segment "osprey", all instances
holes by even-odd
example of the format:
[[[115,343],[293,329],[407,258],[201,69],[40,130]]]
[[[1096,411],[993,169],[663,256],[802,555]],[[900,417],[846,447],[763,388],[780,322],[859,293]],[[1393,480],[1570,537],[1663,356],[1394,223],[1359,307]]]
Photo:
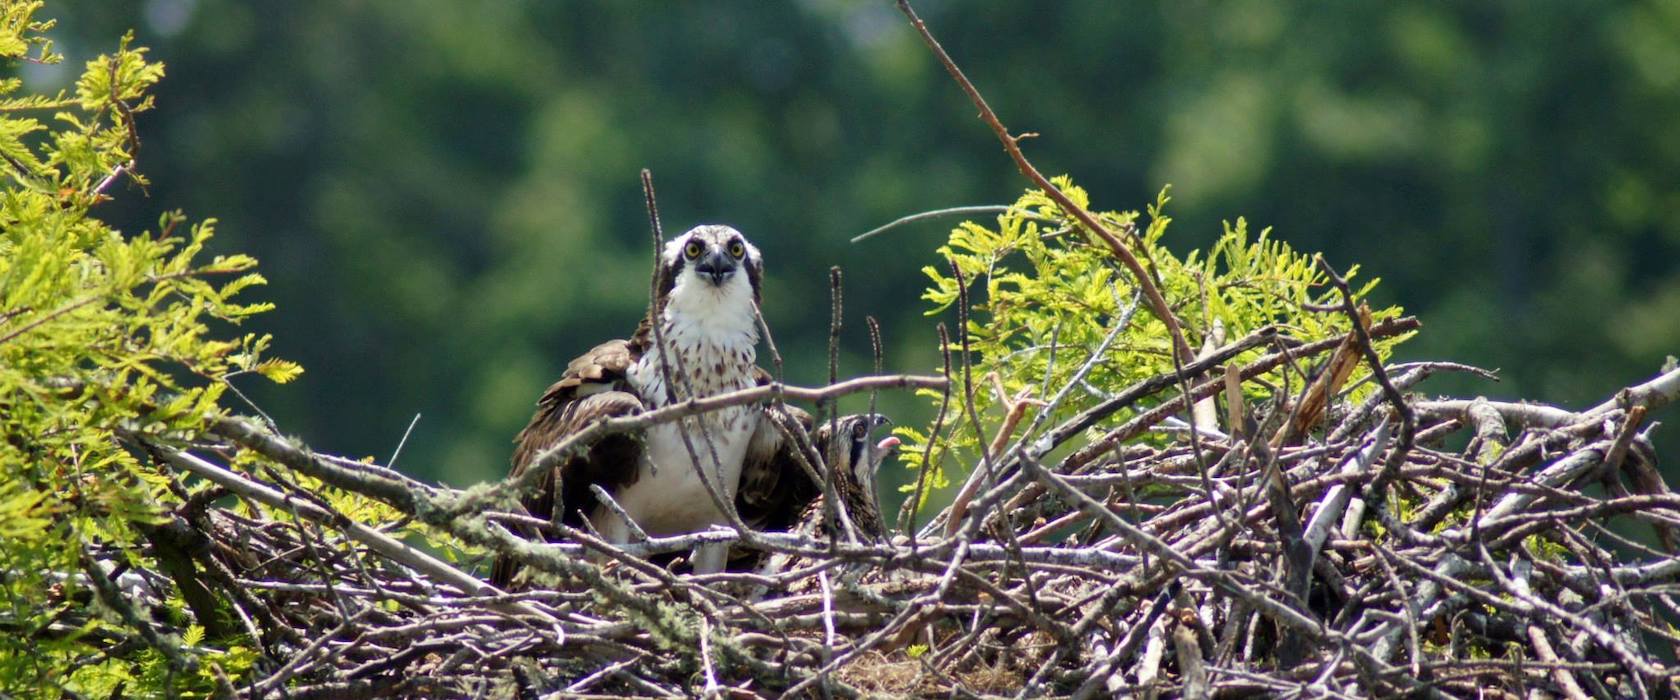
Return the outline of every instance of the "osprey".
[[[546,389],[530,422],[516,437],[512,474],[521,474],[543,451],[598,420],[652,410],[691,398],[721,394],[769,382],[769,376],[755,364],[758,336],[756,312],[762,276],[761,253],[733,227],[703,224],[668,242],[662,250],[652,311],[629,340],[606,341],[570,362],[562,378]],[[762,405],[742,405],[653,426],[642,433],[610,435],[541,477],[539,489],[522,502],[531,515],[580,527],[584,516],[612,544],[628,543],[632,529],[619,516],[599,502],[589,487],[601,485],[641,529],[653,537],[691,533],[728,522],[709,494],[682,438],[684,429],[700,463],[724,499],[736,501],[744,470],[754,484],[780,484],[781,472],[790,468],[791,448]],[[697,547],[692,560],[695,573],[721,572],[728,555],[727,543]],[[491,581],[505,588],[517,569],[511,559],[499,558]],[[802,411],[787,409],[794,418],[808,422]],[[656,323],[664,345],[655,340]]]
[[[825,423],[818,428],[813,439],[833,473],[834,492],[848,519],[859,537],[872,542],[886,536],[886,526],[880,510],[876,488],[876,479],[879,468],[896,450],[900,443],[898,438],[890,435],[878,441],[872,439],[874,431],[892,422],[879,414],[843,416],[833,423]],[[793,531],[826,536],[828,532],[826,508],[820,493],[799,512]]]
[[[888,437],[871,446],[870,437],[873,431],[891,423],[885,416],[849,415],[819,425],[812,433],[812,419],[803,411],[790,407],[783,407],[811,437],[818,460],[808,460],[817,471],[832,470],[835,491],[860,536],[873,540],[885,533],[875,493],[875,475],[879,467],[900,442],[897,437]],[[775,531],[806,530],[812,515],[820,519],[825,512],[821,500],[824,485],[812,480],[790,449],[780,450],[765,468],[749,469],[743,478],[736,504],[742,518],[757,529]],[[740,559],[755,560],[754,556],[744,553],[732,560],[731,568],[749,569],[754,567],[735,565]]]
[[[873,431],[891,423],[883,415],[846,415],[833,423],[822,423],[813,436],[813,440],[832,473],[833,489],[840,507],[835,514],[837,520],[842,512],[857,536],[867,543],[880,541],[887,533],[875,488],[878,469],[896,450],[901,441],[891,435],[876,442],[872,437]],[[829,518],[820,485],[811,483],[806,477],[803,487],[811,489],[784,500],[785,506],[775,509],[782,520],[775,529],[785,529],[798,534],[825,539],[831,535],[847,540],[845,524],[839,532],[829,529]],[[798,558],[777,553],[757,572],[769,577],[799,567],[804,563]]]

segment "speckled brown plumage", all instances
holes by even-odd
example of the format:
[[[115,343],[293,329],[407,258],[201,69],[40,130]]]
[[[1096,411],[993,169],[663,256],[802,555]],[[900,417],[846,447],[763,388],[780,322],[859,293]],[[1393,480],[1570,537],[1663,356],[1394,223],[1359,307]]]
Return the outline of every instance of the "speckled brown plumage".
[[[601,344],[570,362],[564,375],[542,394],[532,419],[516,438],[511,473],[515,478],[525,472],[545,450],[596,420],[639,413],[644,405],[627,383],[626,371],[643,353],[636,341],[612,340]],[[582,512],[596,504],[588,485],[596,483],[612,491],[634,483],[639,473],[635,467],[642,449],[635,435],[621,434],[604,437],[582,455],[574,457],[542,477],[538,488],[521,500],[528,514],[574,526],[581,524]],[[491,581],[497,587],[508,587],[518,566],[509,558],[499,557],[493,566]]]
[[[749,451],[745,462],[736,500],[737,509],[744,522],[755,529],[777,531],[786,530],[792,525],[801,509],[820,492],[820,488],[797,461],[794,447],[773,424],[766,424],[766,430],[775,431],[775,445]],[[807,434],[814,428],[811,416],[797,407],[782,405],[776,409],[800,425]]]
[[[880,466],[896,450],[898,439],[889,437],[875,444],[871,434],[889,422],[882,416],[850,415],[819,425],[812,435],[815,446],[825,463],[817,467],[833,475],[834,492],[859,538],[865,541],[878,541],[886,536],[886,528],[875,492],[875,475]],[[778,516],[786,519],[786,525],[775,528],[825,540],[832,535],[847,539],[841,530],[832,530],[821,484],[810,483],[802,504],[789,499],[789,504],[797,507],[780,512]],[[801,557],[778,554],[769,558],[747,555],[738,556],[739,568],[770,576],[802,566]],[[812,583],[809,578],[789,590],[799,589]]]
[[[884,422],[884,418],[855,415],[843,417],[833,424],[823,423],[812,437],[825,461],[832,466],[835,493],[860,537],[866,540],[876,540],[884,537],[886,531],[875,492],[874,474],[890,449],[873,448],[870,438],[873,431]],[[817,486],[818,492],[799,513],[796,521],[790,524],[790,529],[826,537],[830,534],[821,487]],[[837,427],[839,440],[835,439],[830,429]]]
[[[599,419],[633,414],[672,404],[689,396],[717,395],[765,383],[770,378],[753,363],[758,334],[754,318],[763,268],[757,251],[734,230],[724,226],[699,226],[665,245],[652,308],[630,339],[604,342],[570,363],[562,377],[545,391],[530,422],[516,439],[512,470],[515,477],[533,466],[544,451]],[[684,534],[727,521],[708,498],[707,480],[721,487],[754,524],[788,521],[806,497],[797,481],[781,473],[790,462],[777,453],[789,448],[760,405],[729,407],[672,423],[651,426],[640,434],[608,436],[540,477],[540,488],[521,499],[530,516],[580,527],[587,518],[610,543],[627,542],[631,531],[622,517],[599,506],[590,486],[601,485],[639,526],[653,536]],[[721,570],[723,549],[711,544],[696,554],[700,571]],[[501,587],[512,584],[516,567],[504,557],[494,565],[491,581]],[[718,460],[701,468],[692,464],[697,455]],[[695,453],[685,446],[694,440]]]

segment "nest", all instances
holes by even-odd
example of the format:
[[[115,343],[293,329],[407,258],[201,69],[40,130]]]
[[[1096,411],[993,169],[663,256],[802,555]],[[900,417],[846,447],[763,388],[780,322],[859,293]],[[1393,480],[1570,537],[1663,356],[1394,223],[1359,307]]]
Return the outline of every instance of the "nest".
[[[260,657],[250,672],[222,686],[229,696],[311,698],[394,696],[1065,696],[1128,694],[1190,698],[1269,695],[1519,697],[1538,691],[1573,697],[1668,696],[1680,560],[1672,556],[1680,502],[1662,483],[1643,426],[1647,411],[1680,395],[1680,372],[1672,371],[1588,410],[1407,394],[1434,372],[1478,370],[1446,363],[1397,364],[1369,375],[1381,387],[1355,402],[1339,383],[1337,364],[1365,362],[1356,336],[1304,345],[1259,332],[1121,394],[1057,427],[1009,426],[957,506],[931,515],[922,531],[873,542],[775,533],[714,532],[617,549],[584,534],[565,544],[530,543],[511,535],[496,507],[510,483],[460,492],[419,484],[386,469],[315,454],[242,420],[226,419],[213,429],[226,448],[264,454],[265,468],[245,474],[189,451],[151,444],[161,462],[207,479],[256,508],[198,497],[181,506],[170,538],[202,573],[115,571],[147,585],[99,587],[106,602],[136,608],[147,587],[181,586],[185,599],[221,599],[236,613],[221,624],[252,639]],[[541,584],[519,593],[494,590],[473,573],[475,562],[447,563],[391,533],[356,522],[295,481],[298,473],[376,499],[478,551],[506,554],[539,573]],[[1269,402],[1239,402],[1223,421],[1237,430],[1171,428],[1168,417],[1276,364],[1316,358],[1321,379]],[[644,559],[690,546],[699,538],[737,540],[737,546],[793,556],[797,563],[777,573],[675,574]],[[1226,364],[1239,350],[1270,344],[1278,351],[1245,365]],[[1369,335],[1404,332],[1411,320],[1371,325]]]

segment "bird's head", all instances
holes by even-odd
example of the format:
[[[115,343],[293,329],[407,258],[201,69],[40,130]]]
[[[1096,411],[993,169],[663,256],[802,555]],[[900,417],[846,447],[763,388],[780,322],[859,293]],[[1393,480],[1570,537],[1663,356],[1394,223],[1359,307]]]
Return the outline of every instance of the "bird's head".
[[[757,301],[762,268],[760,252],[735,229],[725,225],[700,225],[666,243],[661,258],[662,283],[667,293],[674,289],[703,290],[729,295],[747,293]]]
[[[886,532],[876,489],[876,478],[879,468],[899,447],[899,439],[889,435],[878,440],[873,437],[876,431],[890,424],[889,420],[878,414],[854,414],[821,424],[813,436],[814,441],[833,473],[836,489],[853,522],[866,537],[878,537]]]
[[[874,438],[875,433],[891,424],[890,420],[879,414],[855,414],[842,417],[832,423],[825,422],[820,425],[812,438],[838,476],[844,475],[862,487],[864,493],[873,497],[878,469],[897,451],[900,442],[897,437],[888,435],[878,440]]]

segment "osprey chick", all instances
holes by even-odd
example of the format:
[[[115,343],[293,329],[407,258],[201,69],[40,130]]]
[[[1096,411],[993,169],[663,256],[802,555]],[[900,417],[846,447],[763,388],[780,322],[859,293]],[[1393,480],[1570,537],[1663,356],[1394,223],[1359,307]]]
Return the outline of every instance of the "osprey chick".
[[[886,537],[886,528],[876,489],[878,471],[882,464],[895,453],[900,443],[899,438],[889,435],[877,441],[872,438],[875,431],[892,423],[886,417],[878,414],[855,414],[838,418],[833,425],[824,421],[812,437],[833,475],[834,491],[839,502],[858,535],[869,542]],[[820,494],[800,513],[798,525],[792,530],[821,535],[827,535],[825,505]]]
[[[541,452],[598,420],[660,408],[695,396],[710,396],[747,388],[769,380],[755,362],[758,337],[755,308],[759,298],[762,264],[759,251],[732,227],[703,224],[668,242],[662,252],[651,318],[644,318],[632,339],[605,342],[570,363],[563,377],[545,391],[528,426],[517,437],[512,469],[515,476],[530,466]],[[681,435],[685,428],[700,463],[724,499],[735,500],[744,464],[775,465],[785,442],[760,405],[727,408],[649,428],[640,436],[621,434],[608,437],[559,466],[558,484],[552,471],[542,477],[538,491],[523,502],[531,515],[579,527],[585,515],[610,543],[624,544],[632,531],[615,513],[598,503],[589,486],[600,484],[638,525],[651,536],[681,535],[728,522],[709,495]],[[698,547],[693,557],[695,573],[721,572],[727,555],[727,544]],[[510,559],[498,559],[491,579],[497,586],[508,586],[516,567]],[[656,322],[667,354],[662,354],[653,329]],[[666,371],[676,381],[667,386]]]
[[[818,468],[830,470],[837,503],[834,522],[840,529],[832,531],[821,485],[809,484],[809,478],[800,478],[804,490],[785,501],[790,507],[780,508],[779,516],[785,523],[776,528],[807,536],[825,539],[832,536],[844,541],[849,539],[845,521],[864,543],[873,543],[886,538],[887,530],[876,490],[876,478],[880,466],[895,453],[900,443],[899,439],[890,435],[877,441],[872,436],[876,430],[891,422],[879,414],[855,414],[838,418],[833,425],[824,421],[811,436],[826,465]],[[808,565],[804,557],[776,554],[752,567],[759,575],[772,576]],[[803,592],[802,586],[786,592]],[[758,558],[746,558],[751,562],[758,562]]]

